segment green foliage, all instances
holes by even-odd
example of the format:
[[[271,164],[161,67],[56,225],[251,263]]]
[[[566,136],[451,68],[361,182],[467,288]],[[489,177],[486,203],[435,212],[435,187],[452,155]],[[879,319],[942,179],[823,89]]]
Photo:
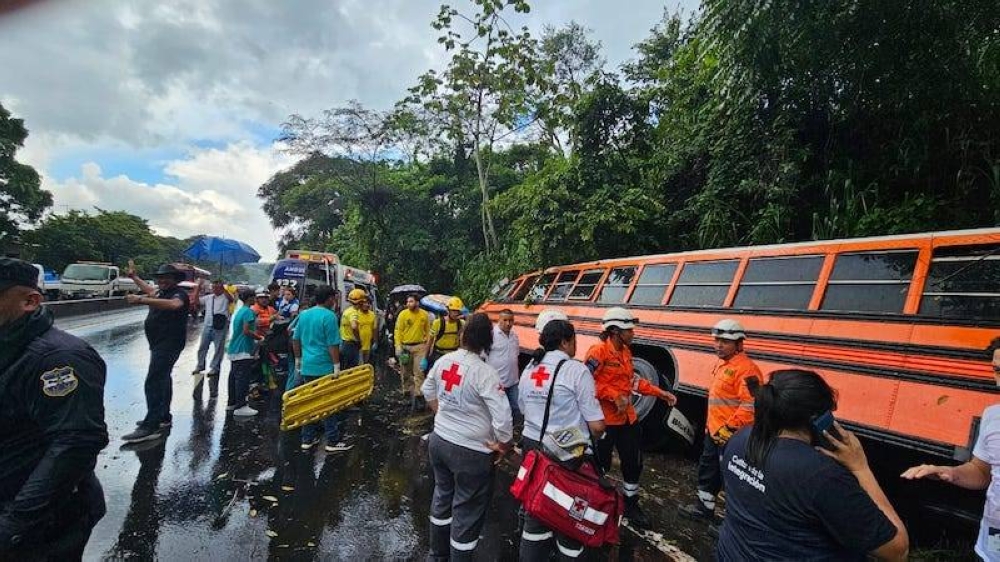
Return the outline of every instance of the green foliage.
[[[37,222],[48,207],[52,206],[52,194],[40,188],[40,177],[33,167],[18,162],[15,158],[16,151],[23,146],[28,133],[21,119],[13,118],[8,110],[0,104],[0,243],[6,244],[19,233],[23,225]]]

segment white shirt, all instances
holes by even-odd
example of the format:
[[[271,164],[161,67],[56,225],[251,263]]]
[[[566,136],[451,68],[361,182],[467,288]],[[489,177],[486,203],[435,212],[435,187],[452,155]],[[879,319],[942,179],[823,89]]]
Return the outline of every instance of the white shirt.
[[[503,443],[511,441],[513,434],[511,410],[495,369],[486,364],[480,356],[460,348],[437,359],[421,388],[426,401],[436,400],[439,404],[434,423],[434,432],[443,439],[453,444],[485,453],[492,452],[486,445],[487,440]]]
[[[989,406],[984,412],[980,425],[979,434],[973,453],[975,457],[989,464],[991,468],[991,480],[987,491],[985,505],[978,538],[974,551],[983,559],[991,562],[1000,561],[1000,405]]]
[[[587,422],[604,420],[603,412],[596,398],[593,376],[584,364],[570,357],[564,352],[557,350],[546,353],[540,364],[530,363],[520,377],[518,405],[524,416],[523,436],[536,441],[541,441],[540,434],[548,393],[559,362],[566,360],[556,378],[556,385],[553,393],[547,433],[551,434],[559,430],[575,426],[579,428],[583,435],[589,435],[589,428]]]
[[[229,305],[229,301],[225,294],[217,295],[212,293],[202,296],[199,299],[201,303],[205,308],[206,317],[210,319],[212,314],[225,314],[228,318]]]
[[[507,389],[519,383],[518,358],[520,351],[519,341],[516,333],[512,328],[508,336],[495,324],[493,330],[493,342],[486,362],[497,370],[501,384]]]

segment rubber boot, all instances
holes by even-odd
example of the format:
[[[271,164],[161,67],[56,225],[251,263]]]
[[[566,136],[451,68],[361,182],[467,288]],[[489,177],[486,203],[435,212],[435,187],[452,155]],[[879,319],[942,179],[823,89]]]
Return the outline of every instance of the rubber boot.
[[[638,496],[625,496],[625,506],[624,515],[630,522],[633,525],[640,528],[648,528],[649,522],[647,517],[639,505]]]
[[[426,559],[429,562],[445,561],[449,560],[451,552],[450,538],[451,532],[451,525],[436,525],[432,523],[429,527],[429,550]]]

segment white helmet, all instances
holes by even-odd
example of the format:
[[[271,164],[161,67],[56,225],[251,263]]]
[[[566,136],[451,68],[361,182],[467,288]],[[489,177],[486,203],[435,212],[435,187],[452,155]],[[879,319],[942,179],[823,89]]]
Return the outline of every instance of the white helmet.
[[[722,339],[736,341],[745,339],[746,335],[744,329],[740,323],[731,319],[721,319],[712,329],[712,336],[717,339]]]
[[[546,324],[553,320],[561,320],[568,321],[568,317],[563,311],[551,309],[546,309],[540,312],[537,318],[535,326],[537,332],[541,334]]]
[[[606,330],[611,327],[615,327],[623,330],[634,329],[639,322],[628,309],[621,307],[612,307],[606,311],[602,319],[602,329]]]

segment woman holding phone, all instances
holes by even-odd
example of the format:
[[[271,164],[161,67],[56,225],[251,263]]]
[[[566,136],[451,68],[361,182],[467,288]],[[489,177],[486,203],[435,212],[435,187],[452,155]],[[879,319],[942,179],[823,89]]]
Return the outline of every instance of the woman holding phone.
[[[832,420],[829,413],[836,409],[836,394],[819,375],[811,371],[790,369],[775,371],[755,395],[755,424],[735,434],[726,445],[722,461],[724,485],[727,492],[727,514],[720,532],[717,554],[719,560],[865,560],[870,555],[882,560],[906,560],[909,546],[907,531],[870,470],[865,453],[857,437],[834,422],[831,429],[819,435],[813,425]]]

